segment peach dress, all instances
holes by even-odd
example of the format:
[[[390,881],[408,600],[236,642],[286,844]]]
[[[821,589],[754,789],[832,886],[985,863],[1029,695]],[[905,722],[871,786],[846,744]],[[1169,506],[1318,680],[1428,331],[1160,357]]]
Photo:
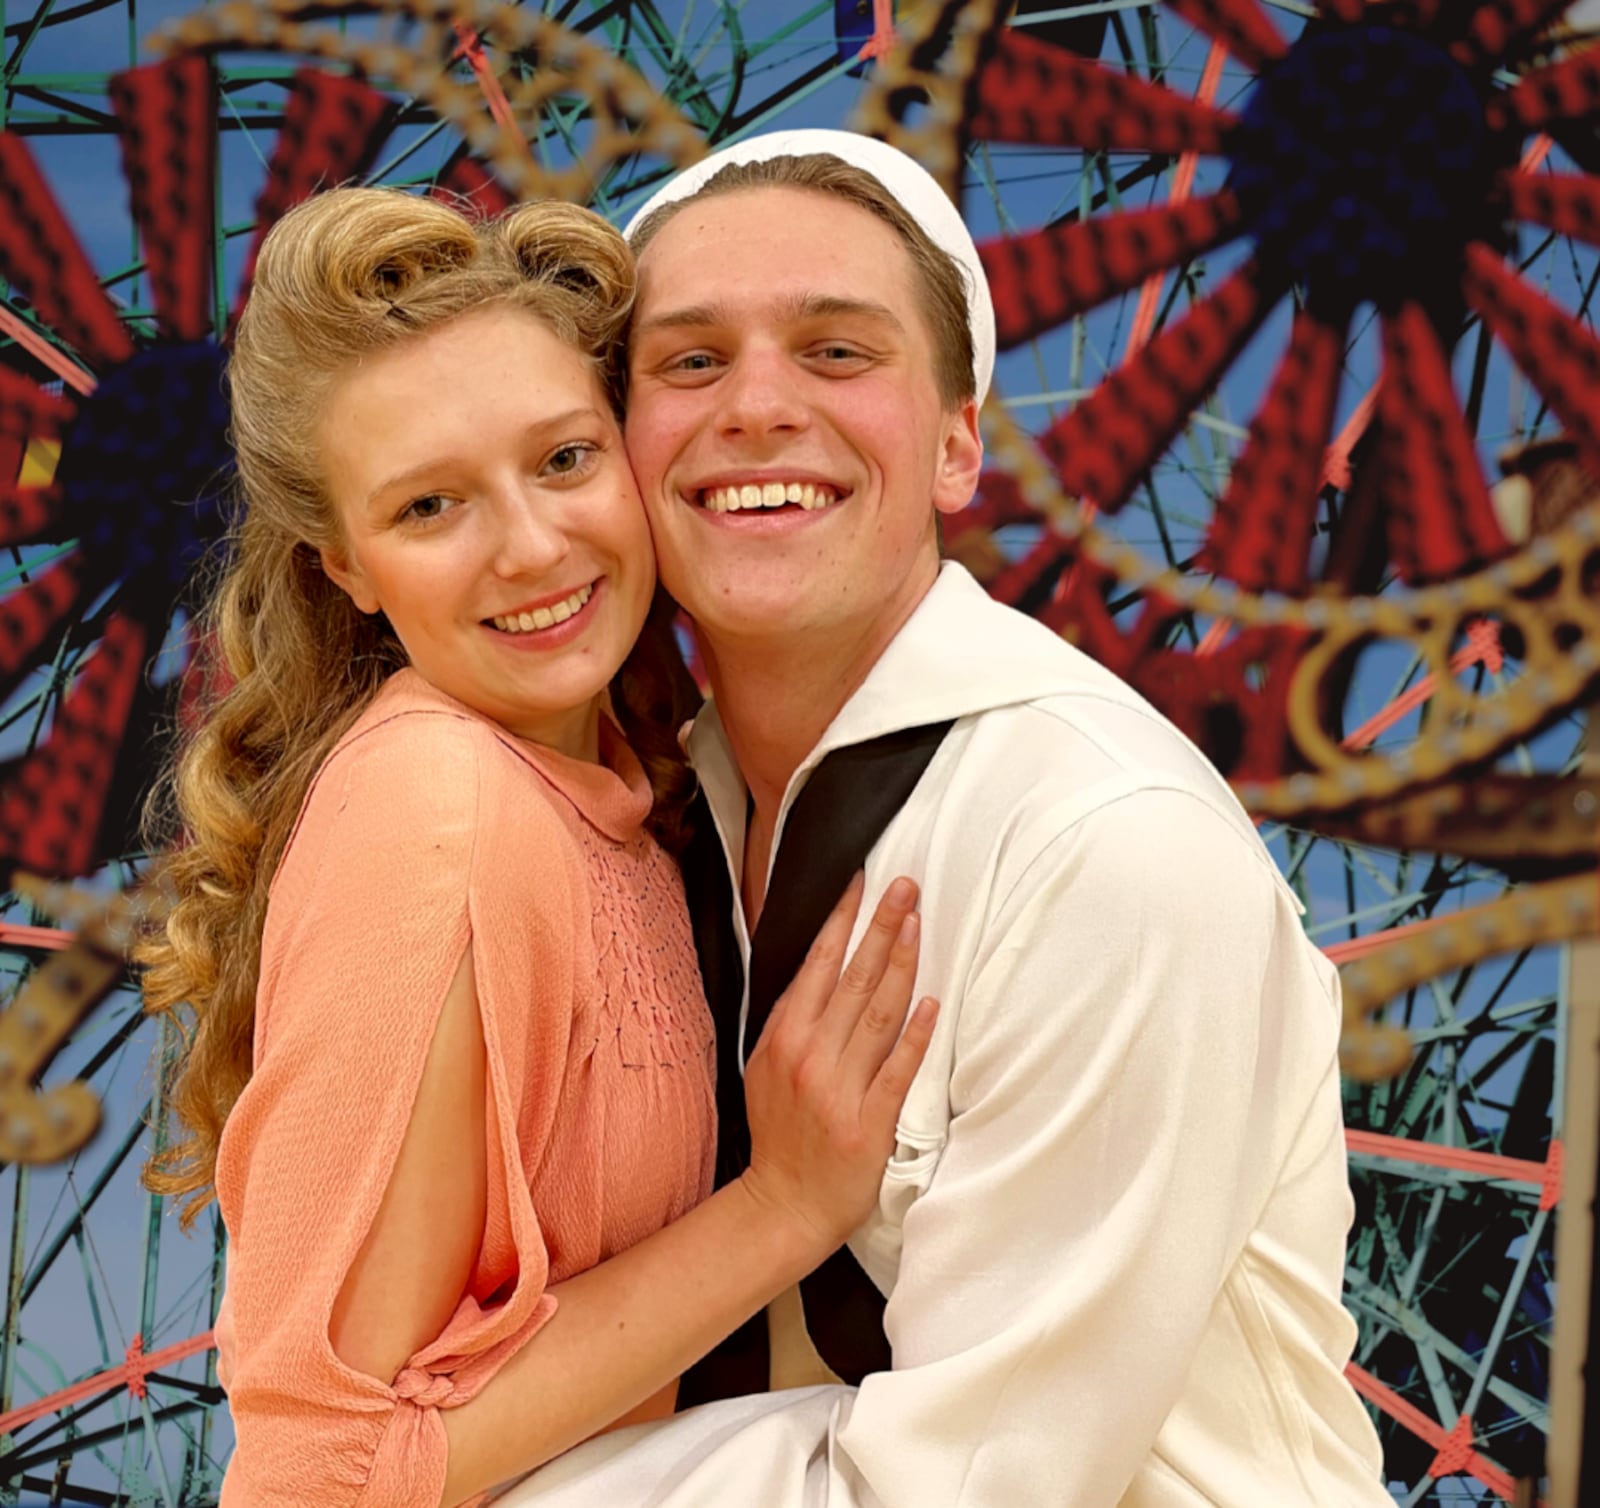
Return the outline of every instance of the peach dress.
[[[639,764],[610,722],[602,719],[602,765],[585,764],[515,737],[404,670],[393,676],[316,775],[273,885],[261,956],[252,1077],[224,1128],[215,1183],[229,1238],[228,1274],[217,1339],[238,1442],[221,1491],[225,1507],[436,1508],[448,1453],[439,1411],[469,1401],[555,1311],[547,1287],[605,1260],[687,1212],[710,1191],[715,1139],[712,1035],[677,868],[642,829],[651,794]],[[391,1385],[344,1365],[327,1338],[334,1301],[377,1211],[400,1148],[444,996],[467,948],[471,947],[487,1055],[488,1211],[471,1280],[443,1334],[410,1358]]]

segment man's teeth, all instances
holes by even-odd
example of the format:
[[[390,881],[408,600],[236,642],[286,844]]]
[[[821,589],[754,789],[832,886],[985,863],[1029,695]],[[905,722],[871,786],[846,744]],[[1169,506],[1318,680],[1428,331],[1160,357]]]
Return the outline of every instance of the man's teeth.
[[[569,618],[584,606],[592,594],[592,585],[586,585],[575,592],[568,598],[548,608],[541,608],[515,615],[493,617],[491,621],[494,627],[504,632],[517,633],[549,628]]]
[[[825,484],[769,482],[769,483],[707,489],[701,495],[702,506],[711,511],[720,512],[776,508],[795,503],[806,511],[815,511],[837,502],[839,497],[838,490]]]

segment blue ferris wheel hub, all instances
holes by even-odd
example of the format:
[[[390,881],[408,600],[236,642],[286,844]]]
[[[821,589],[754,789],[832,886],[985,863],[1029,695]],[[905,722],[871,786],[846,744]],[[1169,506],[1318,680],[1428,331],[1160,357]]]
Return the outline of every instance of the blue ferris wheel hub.
[[[234,465],[227,437],[229,413],[223,387],[224,353],[214,342],[153,344],[107,374],[83,404],[64,440],[58,475],[66,517],[95,576],[123,579],[136,591],[148,585],[169,602],[223,528],[222,495]]]
[[[1480,87],[1439,45],[1423,37],[1381,24],[1309,31],[1254,85],[1229,144],[1230,184],[1246,207],[1259,256],[1320,296],[1345,304],[1425,295],[1451,278],[1465,240],[1497,233],[1487,206],[1496,160]]]

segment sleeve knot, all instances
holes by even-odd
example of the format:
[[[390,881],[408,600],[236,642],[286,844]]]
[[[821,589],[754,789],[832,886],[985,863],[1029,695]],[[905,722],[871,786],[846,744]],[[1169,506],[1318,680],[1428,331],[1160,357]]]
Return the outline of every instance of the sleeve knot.
[[[393,1386],[398,1397],[421,1408],[445,1407],[455,1395],[455,1382],[448,1376],[433,1374],[417,1368],[407,1367],[396,1376]]]

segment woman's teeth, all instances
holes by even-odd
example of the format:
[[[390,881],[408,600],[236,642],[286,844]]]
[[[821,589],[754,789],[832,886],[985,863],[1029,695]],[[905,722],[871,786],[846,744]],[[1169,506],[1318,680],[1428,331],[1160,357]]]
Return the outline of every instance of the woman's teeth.
[[[824,508],[838,501],[839,493],[832,486],[793,482],[787,484],[774,482],[708,489],[701,493],[701,505],[711,511],[720,512],[776,508],[794,503],[809,512]]]
[[[520,633],[549,628],[571,617],[584,606],[592,594],[593,585],[586,585],[575,592],[568,598],[548,608],[541,608],[515,615],[494,617],[490,620],[494,627],[503,632]]]

